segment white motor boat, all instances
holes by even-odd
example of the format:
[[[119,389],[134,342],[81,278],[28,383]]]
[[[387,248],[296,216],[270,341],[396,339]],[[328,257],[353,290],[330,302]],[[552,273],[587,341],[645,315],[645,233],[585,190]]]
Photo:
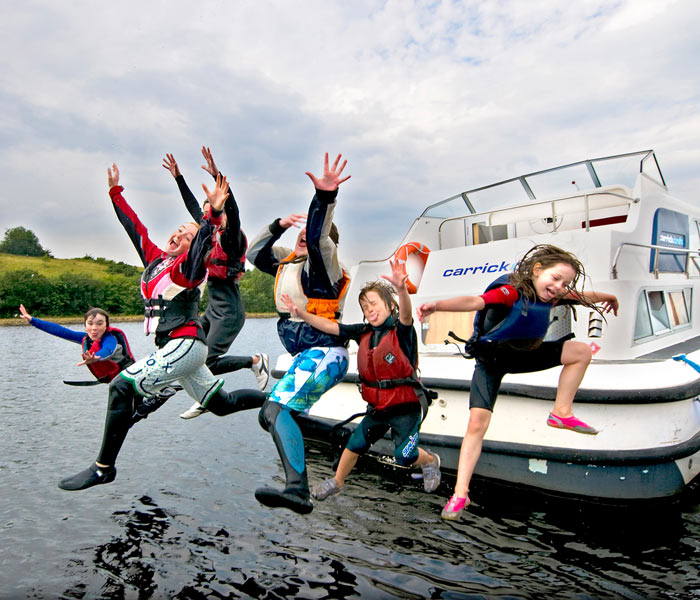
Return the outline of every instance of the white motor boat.
[[[615,293],[620,303],[619,315],[602,319],[597,312],[578,306],[574,313],[565,307],[553,308],[548,339],[557,339],[570,332],[590,346],[594,355],[573,405],[577,416],[601,431],[595,437],[547,427],[561,367],[533,373],[505,375],[475,475],[559,494],[614,500],[651,499],[677,496],[700,472],[700,282],[700,207],[670,196],[653,150],[578,162],[514,178],[457,195],[427,207],[398,243],[396,253],[387,259],[363,261],[353,267],[342,321],[355,324],[364,320],[356,298],[363,284],[389,273],[389,260],[398,253],[406,256],[413,305],[448,297],[479,294],[497,277],[511,270],[519,258],[535,244],[550,243],[574,253],[586,267],[585,289]],[[463,358],[449,331],[466,340],[472,333],[473,313],[434,313],[425,323],[415,323],[419,336],[419,365],[422,381],[438,394],[421,428],[420,443],[441,455],[443,471],[456,472],[460,446],[469,418],[469,390],[475,361]],[[329,428],[366,408],[357,387],[356,344],[351,344],[348,376],[314,405],[303,427],[306,437],[328,442]],[[389,437],[374,445],[372,452],[393,456]],[[275,370],[279,377],[291,363],[291,356],[281,355]]]

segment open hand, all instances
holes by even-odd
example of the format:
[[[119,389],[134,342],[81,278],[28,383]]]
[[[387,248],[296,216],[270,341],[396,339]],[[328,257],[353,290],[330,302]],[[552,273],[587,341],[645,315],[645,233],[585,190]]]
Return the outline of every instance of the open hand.
[[[286,306],[292,316],[299,318],[301,313],[300,309],[297,306],[289,295],[284,293],[279,297]]]
[[[95,355],[95,353],[91,353],[88,351],[81,353],[83,360],[76,365],[81,366],[100,361]]]
[[[333,164],[332,168],[329,169],[329,162],[328,153],[325,153],[323,176],[320,178],[316,178],[311,172],[306,172],[306,174],[312,181],[316,189],[327,191],[333,191],[337,189],[339,185],[351,177],[349,175],[341,179],[341,175],[347,163],[347,159],[343,161],[342,165],[338,169],[338,164],[341,158],[341,154],[339,154]]]
[[[391,276],[383,275],[381,276],[393,285],[397,292],[403,291],[406,287],[406,282],[408,278],[408,274],[404,269],[404,265],[397,260],[389,261],[391,269]]]
[[[217,211],[222,211],[226,200],[228,197],[229,185],[225,177],[223,177],[219,174],[216,175],[216,184],[213,190],[210,192],[206,185],[202,184],[203,189],[212,208]]]
[[[201,168],[208,172],[212,177],[216,177],[219,172],[216,166],[211,152],[208,147],[203,146],[201,150],[207,164],[201,166]]]
[[[20,304],[19,308],[20,312],[20,317],[28,323],[30,323],[32,318],[31,314],[28,313],[25,308],[23,304]]]
[[[176,178],[181,175],[178,165],[174,158],[173,154],[167,154],[166,152],[166,156],[163,160],[162,166],[168,170],[174,178]]]
[[[301,228],[301,224],[305,224],[307,217],[307,213],[295,213],[283,218],[279,221],[280,226],[286,229],[292,226],[297,228]]]
[[[119,171],[115,163],[113,163],[112,168],[108,168],[107,172],[108,176],[108,183],[110,190],[114,187],[119,185],[119,175],[120,177]]]

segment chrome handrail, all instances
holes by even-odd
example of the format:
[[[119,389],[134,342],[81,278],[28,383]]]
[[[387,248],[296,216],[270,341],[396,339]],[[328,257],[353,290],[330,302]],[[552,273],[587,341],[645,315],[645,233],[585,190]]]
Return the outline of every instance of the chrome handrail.
[[[700,257],[700,250],[696,250],[649,244],[643,244],[632,242],[623,242],[619,245],[615,255],[611,271],[611,279],[617,279],[617,263],[623,247],[626,246],[631,246],[660,251],[654,254],[653,272],[656,279],[658,279],[659,272],[658,267],[658,259],[661,251],[685,254],[685,268],[683,272],[688,279],[689,277],[689,262],[692,261],[696,268],[700,271],[700,267],[696,259]]]
[[[502,207],[487,211],[443,219],[438,227],[438,238],[440,245],[440,249],[442,249],[442,228],[444,224],[454,221],[470,219],[484,215],[488,215],[488,227],[492,227],[491,223],[493,214],[501,212],[528,207],[532,207],[550,204],[552,205],[552,218],[555,223],[558,216],[556,212],[556,203],[571,199],[580,198],[584,201],[584,207],[586,227],[586,231],[590,231],[590,220],[589,197],[599,195],[615,196],[624,199],[630,204],[638,203],[640,199],[625,195],[617,192],[601,190],[582,194],[572,194],[568,196],[534,202]],[[467,246],[467,236],[465,227],[464,236],[464,245]]]

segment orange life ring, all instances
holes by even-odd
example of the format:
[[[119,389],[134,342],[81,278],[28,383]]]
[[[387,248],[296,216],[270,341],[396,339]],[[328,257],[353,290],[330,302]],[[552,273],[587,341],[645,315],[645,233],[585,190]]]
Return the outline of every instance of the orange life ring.
[[[430,251],[428,247],[421,243],[417,242],[409,242],[398,248],[394,256],[394,260],[399,262],[403,267],[404,273],[407,273],[407,261],[409,255],[416,254],[421,261],[424,268],[427,262],[428,256]],[[407,278],[406,284],[409,294],[415,294],[418,287]]]

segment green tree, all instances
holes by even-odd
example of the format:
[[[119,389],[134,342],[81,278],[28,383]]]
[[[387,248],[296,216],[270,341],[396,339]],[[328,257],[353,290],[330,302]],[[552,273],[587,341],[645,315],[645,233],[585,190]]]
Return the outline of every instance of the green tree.
[[[247,271],[241,279],[239,285],[245,309],[248,312],[275,312],[274,293],[274,277],[273,277],[255,268],[253,270]]]
[[[4,238],[0,245],[0,252],[17,255],[39,257],[51,255],[50,251],[44,249],[39,242],[38,238],[32,231],[20,226],[12,228],[6,230]]]

